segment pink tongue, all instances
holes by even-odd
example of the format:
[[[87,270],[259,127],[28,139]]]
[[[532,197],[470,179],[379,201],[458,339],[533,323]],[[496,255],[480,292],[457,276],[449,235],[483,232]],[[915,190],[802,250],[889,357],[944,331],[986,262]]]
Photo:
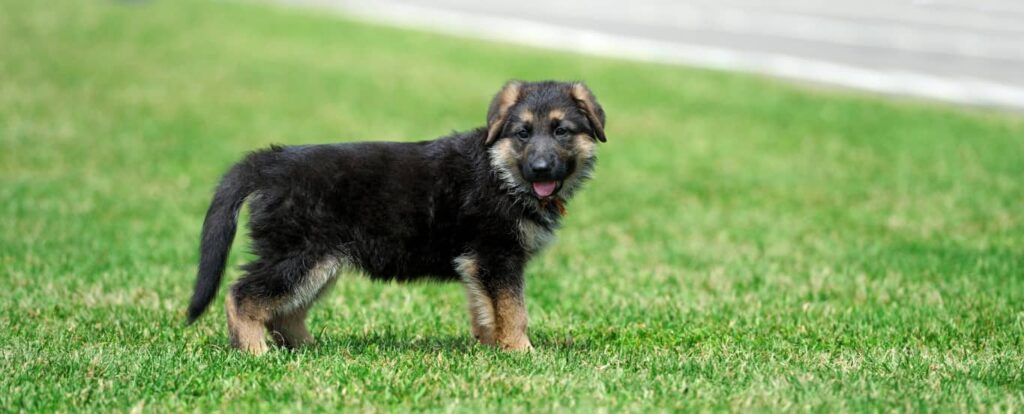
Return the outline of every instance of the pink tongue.
[[[551,181],[553,182],[535,182],[532,184],[534,192],[540,197],[547,197],[551,195],[555,190],[557,186],[557,182]]]

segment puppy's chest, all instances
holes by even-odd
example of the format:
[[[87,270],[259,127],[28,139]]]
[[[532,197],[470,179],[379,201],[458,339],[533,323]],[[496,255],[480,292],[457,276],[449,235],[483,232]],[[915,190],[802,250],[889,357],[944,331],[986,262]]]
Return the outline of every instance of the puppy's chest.
[[[516,228],[518,240],[520,244],[527,252],[534,253],[538,252],[542,250],[554,240],[554,228],[548,228],[528,219],[522,219],[518,221]]]

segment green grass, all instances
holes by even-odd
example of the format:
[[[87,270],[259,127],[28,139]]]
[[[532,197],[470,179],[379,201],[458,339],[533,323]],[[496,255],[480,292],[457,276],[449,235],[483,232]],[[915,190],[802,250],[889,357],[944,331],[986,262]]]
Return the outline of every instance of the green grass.
[[[0,411],[208,411],[303,410],[572,411],[606,410],[1021,411],[1024,404],[1024,126],[1019,116],[809,88],[750,76],[571,55],[378,27],[305,11],[248,3],[0,0],[0,373]],[[200,223],[216,179],[242,153],[265,145],[375,139],[422,140],[482,125],[488,99],[507,78],[586,79],[608,111],[608,135],[594,181],[572,204],[558,242],[529,267],[527,287],[534,354],[506,354],[473,344],[461,287],[450,284],[377,284],[348,275],[310,317],[319,345],[299,352],[276,351],[256,359],[228,349],[221,300],[195,327],[184,327],[184,309],[191,291]],[[231,262],[245,261],[244,243],[239,241]]]

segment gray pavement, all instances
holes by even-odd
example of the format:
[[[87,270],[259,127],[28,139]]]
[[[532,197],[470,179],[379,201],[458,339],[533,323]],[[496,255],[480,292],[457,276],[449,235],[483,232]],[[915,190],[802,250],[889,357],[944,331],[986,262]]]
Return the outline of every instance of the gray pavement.
[[[1012,0],[722,0],[557,1],[519,0],[512,2],[489,0],[284,0],[292,4],[333,9],[366,18],[425,29],[544,47],[562,48],[587,53],[752,72],[893,94],[914,96],[968,104],[1024,109],[1024,1]]]

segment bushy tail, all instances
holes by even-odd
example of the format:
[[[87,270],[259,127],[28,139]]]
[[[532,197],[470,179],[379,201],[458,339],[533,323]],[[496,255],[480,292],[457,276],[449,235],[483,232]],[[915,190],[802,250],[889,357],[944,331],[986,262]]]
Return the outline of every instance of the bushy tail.
[[[202,229],[202,235],[200,245],[200,257],[195,288],[188,310],[188,324],[193,323],[205,310],[215,297],[223,275],[230,250],[236,231],[239,212],[246,198],[254,190],[254,178],[250,172],[252,168],[249,159],[236,165],[222,178],[207,212]]]

